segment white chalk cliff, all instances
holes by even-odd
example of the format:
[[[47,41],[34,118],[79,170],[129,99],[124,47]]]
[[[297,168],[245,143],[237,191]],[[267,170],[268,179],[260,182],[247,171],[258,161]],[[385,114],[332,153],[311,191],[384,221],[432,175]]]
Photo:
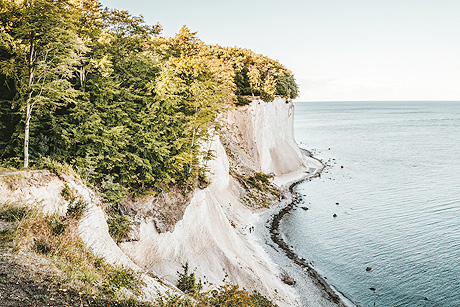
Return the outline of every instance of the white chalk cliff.
[[[181,265],[187,262],[196,273],[197,277],[215,284],[221,284],[224,278],[249,290],[257,290],[276,301],[279,305],[292,306],[299,305],[298,297],[292,289],[281,281],[280,272],[268,255],[248,231],[248,227],[252,225],[255,210],[247,207],[241,199],[237,181],[229,174],[230,170],[228,150],[243,164],[257,172],[275,175],[279,183],[295,171],[296,177],[307,169],[320,167],[317,161],[306,157],[301,152],[295,141],[293,133],[293,122],[294,108],[292,103],[278,97],[274,102],[267,103],[256,99],[249,105],[241,107],[224,115],[222,133],[233,139],[233,144],[240,145],[225,149],[219,135],[215,135],[211,143],[216,157],[209,163],[211,184],[204,189],[197,189],[184,213],[183,217],[170,232],[159,233],[156,229],[154,223],[147,218],[139,221],[139,240],[121,244],[121,249],[138,265],[163,277],[172,283],[176,281],[176,271],[181,271]]]

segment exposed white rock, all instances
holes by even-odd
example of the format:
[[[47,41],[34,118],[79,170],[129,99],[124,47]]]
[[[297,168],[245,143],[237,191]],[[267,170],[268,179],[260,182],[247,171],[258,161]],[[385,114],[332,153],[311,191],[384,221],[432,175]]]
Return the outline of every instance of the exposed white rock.
[[[177,278],[175,271],[181,271],[181,265],[187,263],[196,273],[198,277],[214,284],[222,284],[223,279],[251,290],[257,290],[275,301],[282,306],[292,306],[301,305],[298,296],[292,288],[284,284],[280,278],[281,272],[262,247],[248,230],[253,224],[257,214],[242,203],[235,188],[235,181],[229,174],[229,163],[226,152],[218,136],[214,136],[210,145],[215,154],[216,158],[209,163],[211,184],[203,190],[197,189],[189,205],[186,209],[182,220],[177,223],[172,232],[158,233],[153,222],[147,219],[138,221],[140,225],[140,241],[121,244],[122,249],[138,264],[151,270],[174,284]],[[234,148],[232,153],[238,155],[242,162],[256,171],[275,174],[275,181],[283,184],[306,175],[304,171],[321,167],[318,162],[303,155],[295,142],[293,134],[293,104],[277,97],[274,102],[266,103],[258,100],[245,107],[241,107],[227,114],[224,120],[232,135],[238,139],[240,150]],[[294,176],[288,176],[294,171]]]
[[[245,149],[253,163],[255,169],[267,174],[273,173],[276,176],[280,176],[297,171],[305,167],[307,163],[305,155],[303,155],[296,142],[294,136],[294,106],[291,102],[287,102],[282,98],[277,98],[273,101],[268,103],[259,100],[255,100],[250,104],[239,108],[228,114],[227,120],[233,130],[238,131],[237,137],[240,136],[241,146]]]
[[[141,222],[140,231],[140,240],[136,242],[129,242],[121,244],[122,249],[137,263],[155,272],[159,275],[172,282],[177,280],[176,271],[182,271],[181,265],[187,263],[194,269],[198,277],[214,284],[221,284],[224,279],[249,289],[255,289],[287,306],[293,306],[298,305],[297,297],[293,291],[282,283],[279,277],[280,273],[265,251],[253,240],[249,240],[245,228],[251,220],[253,212],[244,206],[231,190],[228,161],[224,149],[217,136],[215,135],[212,146],[217,158],[210,163],[211,174],[210,178],[212,183],[206,188],[202,190],[196,190],[192,199],[184,214],[183,219],[176,224],[173,232],[158,233],[155,228],[153,222]]]

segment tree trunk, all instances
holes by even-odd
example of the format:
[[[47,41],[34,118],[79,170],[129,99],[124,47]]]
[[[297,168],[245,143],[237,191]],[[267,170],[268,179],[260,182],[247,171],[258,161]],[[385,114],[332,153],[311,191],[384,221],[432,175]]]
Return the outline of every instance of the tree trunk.
[[[26,113],[25,126],[24,149],[24,162],[23,166],[24,168],[28,168],[29,160],[29,151],[28,153],[29,145],[29,126],[32,108],[32,107],[29,102],[27,105]]]
[[[29,126],[31,115],[33,105],[32,100],[33,93],[32,86],[34,83],[34,77],[35,69],[34,65],[35,59],[35,46],[33,38],[31,36],[30,43],[29,55],[28,64],[29,71],[28,90],[28,95],[26,103],[25,129],[24,144],[24,162],[23,167],[28,169],[29,159]]]
[[[80,86],[80,90],[83,92],[85,92],[86,84],[86,73],[85,68],[86,67],[82,66],[79,71]]]
[[[193,162],[193,147],[195,139],[196,129],[197,129],[194,125],[193,130],[192,137],[192,141],[190,147],[190,155],[191,157],[190,162],[189,171],[188,173],[190,174],[192,170]],[[196,123],[198,115],[198,109],[199,108],[195,107],[195,120],[194,124]]]

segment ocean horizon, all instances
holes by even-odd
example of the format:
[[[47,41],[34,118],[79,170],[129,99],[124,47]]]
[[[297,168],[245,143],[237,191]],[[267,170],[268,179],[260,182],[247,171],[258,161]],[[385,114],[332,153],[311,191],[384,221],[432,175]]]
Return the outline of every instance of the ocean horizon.
[[[294,210],[282,220],[281,229],[285,240],[340,292],[358,306],[442,306],[460,306],[460,268],[457,264],[460,257],[460,143],[460,103],[456,101],[348,101],[344,102],[295,102],[295,135],[298,143],[327,165],[320,178],[297,185],[296,190],[302,197],[302,205],[310,210]]]

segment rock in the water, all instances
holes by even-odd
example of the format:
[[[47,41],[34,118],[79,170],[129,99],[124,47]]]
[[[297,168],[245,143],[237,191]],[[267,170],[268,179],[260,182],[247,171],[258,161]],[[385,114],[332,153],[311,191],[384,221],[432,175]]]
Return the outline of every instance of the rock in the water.
[[[283,273],[285,274],[282,274],[281,278],[284,283],[291,286],[295,285],[295,282],[293,278],[288,275],[289,274]]]
[[[370,267],[366,267],[366,271],[369,271],[373,269]]]

